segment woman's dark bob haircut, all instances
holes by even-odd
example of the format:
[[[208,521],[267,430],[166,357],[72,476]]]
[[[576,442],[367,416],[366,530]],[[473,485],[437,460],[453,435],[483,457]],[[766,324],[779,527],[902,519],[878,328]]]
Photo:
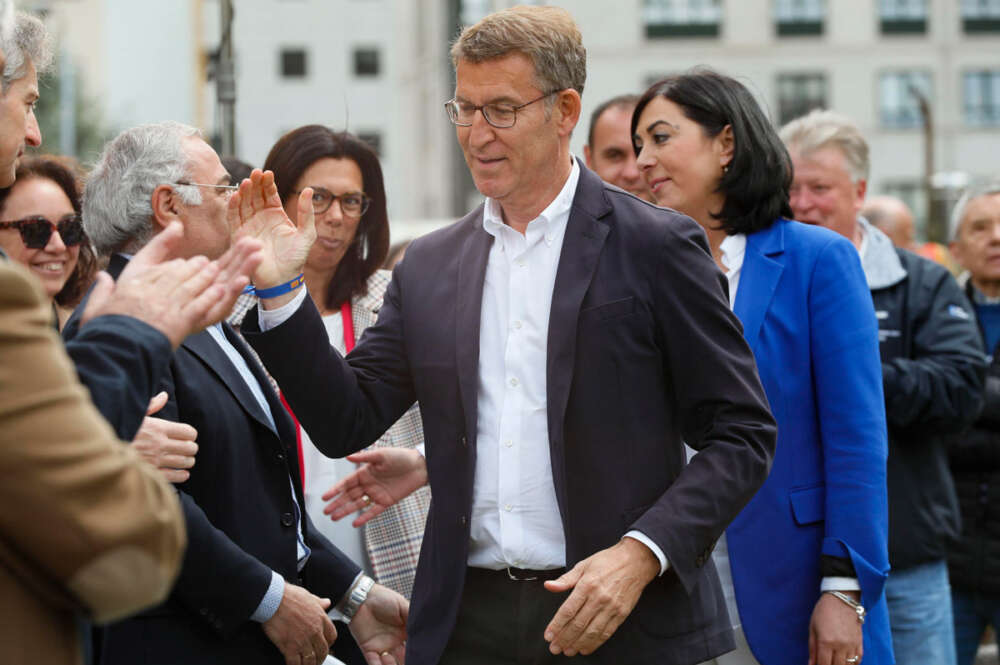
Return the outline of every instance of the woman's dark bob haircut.
[[[641,97],[632,116],[631,131],[635,137],[639,117],[647,105],[656,97],[663,97],[678,105],[686,117],[700,125],[709,138],[715,137],[727,126],[731,126],[734,142],[734,155],[716,188],[725,198],[721,211],[712,214],[728,234],[751,233],[768,227],[779,217],[792,218],[788,197],[792,179],[791,162],[787,151],[776,132],[747,88],[734,79],[703,67],[655,82]]]
[[[348,132],[336,132],[322,125],[307,125],[291,131],[280,138],[270,151],[263,166],[264,170],[272,170],[280,198],[287,206],[303,173],[316,162],[324,158],[349,159],[355,162],[361,171],[363,192],[371,199],[370,206],[360,220],[354,240],[337,267],[329,285],[325,307],[332,310],[338,308],[353,297],[365,295],[367,291],[367,281],[384,262],[389,248],[389,226],[385,191],[382,172],[377,156],[367,144]]]

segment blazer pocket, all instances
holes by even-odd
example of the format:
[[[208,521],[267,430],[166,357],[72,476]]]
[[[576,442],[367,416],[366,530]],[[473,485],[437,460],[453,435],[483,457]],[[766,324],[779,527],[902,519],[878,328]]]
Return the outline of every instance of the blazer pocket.
[[[580,311],[579,320],[579,324],[592,323],[604,321],[629,315],[634,312],[635,302],[635,298],[631,296],[625,298],[598,305],[585,308]]]
[[[823,521],[825,517],[825,484],[811,487],[791,490],[789,495],[793,514],[796,524],[802,526]]]

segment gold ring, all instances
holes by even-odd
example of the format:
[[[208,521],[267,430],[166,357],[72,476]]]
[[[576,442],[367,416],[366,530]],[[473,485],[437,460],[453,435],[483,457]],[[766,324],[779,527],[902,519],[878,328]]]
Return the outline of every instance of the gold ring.
[[[389,654],[389,652],[388,651],[384,651],[382,652],[381,652],[380,656],[388,656]]]
[[[363,494],[361,498],[365,506],[369,506],[372,502],[371,498],[367,494]]]

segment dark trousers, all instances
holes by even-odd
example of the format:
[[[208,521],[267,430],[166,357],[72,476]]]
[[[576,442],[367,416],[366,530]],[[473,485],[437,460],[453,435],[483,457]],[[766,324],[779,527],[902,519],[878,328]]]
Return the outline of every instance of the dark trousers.
[[[547,665],[551,663],[564,663],[568,665],[590,665],[599,662],[592,657],[577,655],[571,659],[551,654],[542,634],[569,593],[554,594],[543,587],[543,581],[516,581],[509,579],[506,572],[468,568],[457,622],[439,665]]]

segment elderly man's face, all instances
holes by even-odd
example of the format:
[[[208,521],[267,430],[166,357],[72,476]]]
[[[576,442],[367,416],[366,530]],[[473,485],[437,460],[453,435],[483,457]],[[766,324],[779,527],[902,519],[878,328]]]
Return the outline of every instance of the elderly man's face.
[[[611,106],[602,113],[593,127],[593,144],[584,146],[584,152],[587,164],[592,169],[604,180],[648,201],[654,202],[648,186],[638,168],[630,134],[630,122],[634,107]]]
[[[476,186],[482,194],[498,201],[503,208],[532,208],[551,188],[553,180],[565,176],[555,161],[559,153],[560,137],[553,113],[546,115],[546,100],[542,99],[518,110],[514,127],[496,128],[487,123],[481,112],[477,110],[469,127],[456,126],[457,137]],[[477,63],[460,60],[456,71],[456,101],[477,106],[493,103],[517,106],[541,97],[547,91],[536,88],[533,62],[523,54],[514,53],[502,57]]]
[[[950,249],[955,259],[970,272],[973,283],[1000,282],[1000,193],[980,196],[970,201],[967,205],[959,225],[955,240],[950,244]]]
[[[226,213],[231,191],[212,187],[199,187],[202,203],[190,206],[177,198],[178,216],[184,227],[184,238],[179,255],[188,257],[202,254],[213,260],[220,256],[230,247],[232,231],[229,227]],[[217,185],[229,185],[230,177],[215,151],[202,139],[195,137],[186,137],[183,143],[189,158],[189,179],[183,182]]]
[[[34,110],[35,104],[39,97],[36,71],[31,62],[27,60],[24,76],[12,82],[6,92],[0,96],[0,187],[9,187],[14,181],[16,166],[25,149],[26,145],[37,146],[41,144],[41,136]]]
[[[856,234],[858,214],[864,202],[866,184],[864,180],[853,182],[848,168],[846,158],[840,149],[832,146],[820,148],[804,154],[793,145],[789,149],[794,168],[793,183],[790,192],[790,203],[795,219],[801,222],[823,226],[837,232],[853,241]]]

